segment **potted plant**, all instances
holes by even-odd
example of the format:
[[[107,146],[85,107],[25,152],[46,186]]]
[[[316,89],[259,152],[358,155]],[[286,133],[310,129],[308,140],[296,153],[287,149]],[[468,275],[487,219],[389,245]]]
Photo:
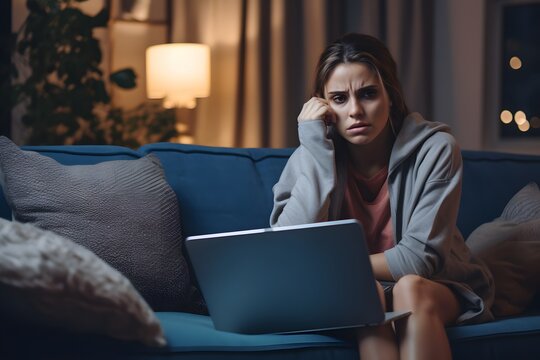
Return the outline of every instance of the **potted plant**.
[[[77,8],[75,3],[86,0],[26,0],[29,14],[18,35],[15,49],[17,59],[21,59],[31,73],[21,81],[17,69],[13,72],[14,80],[12,88],[15,104],[24,103],[26,111],[21,121],[30,130],[27,144],[114,144],[136,147],[146,142],[167,141],[178,135],[175,126],[174,110],[161,109],[160,105],[149,103],[142,104],[135,109],[128,111],[110,107],[110,97],[101,67],[102,54],[98,39],[94,37],[93,30],[100,27],[108,27],[110,9],[106,7],[94,16],[87,15]],[[109,79],[112,85],[127,88],[136,87],[136,74],[130,69],[122,69],[112,73]]]

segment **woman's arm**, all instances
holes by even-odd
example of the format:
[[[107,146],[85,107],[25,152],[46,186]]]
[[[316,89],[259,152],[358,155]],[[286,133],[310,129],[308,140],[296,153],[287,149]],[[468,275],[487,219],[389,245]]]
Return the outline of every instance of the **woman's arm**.
[[[391,273],[384,253],[379,253],[377,254],[370,255],[370,258],[374,276],[376,280],[383,281],[395,281]]]
[[[416,274],[430,279],[436,274],[441,271],[445,264],[445,260],[451,255],[452,243],[459,235],[456,225],[461,193],[462,162],[460,151],[452,136],[445,133],[439,133],[428,140],[416,156],[416,165],[408,171],[409,181],[415,181],[407,187],[408,192],[398,196],[396,207],[398,208],[401,238],[394,247],[384,252],[388,266],[394,281],[407,274]]]
[[[298,117],[298,129],[300,144],[299,148],[295,151],[287,163],[277,184],[273,187],[274,197],[274,206],[270,220],[270,226],[282,226],[318,222],[327,220],[331,194],[334,189],[336,175],[334,155],[334,144],[327,136],[327,128],[326,124],[335,118],[326,100],[314,97],[305,103]]]
[[[335,176],[334,149],[332,141],[326,137],[326,124],[321,120],[313,120],[299,123],[300,146],[293,154],[287,163],[277,184],[273,186],[274,200],[274,206],[271,214],[270,225],[275,226],[293,225],[317,222],[328,220],[328,212],[330,201],[330,196],[335,186]]]

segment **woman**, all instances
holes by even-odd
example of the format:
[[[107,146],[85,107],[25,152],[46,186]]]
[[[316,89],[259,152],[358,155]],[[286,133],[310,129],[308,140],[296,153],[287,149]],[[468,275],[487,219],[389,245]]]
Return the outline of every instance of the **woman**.
[[[379,40],[366,35],[348,34],[327,47],[320,57],[316,73],[314,97],[305,103],[298,119],[300,145],[290,158],[274,190],[274,206],[270,221],[272,226],[289,225],[352,218],[356,218],[363,224],[370,252],[370,257],[376,280],[396,282],[384,297],[382,286],[378,283],[381,301],[387,310],[411,310],[411,316],[392,325],[361,329],[358,333],[359,351],[362,359],[386,358],[437,359],[451,358],[451,352],[444,326],[458,323],[486,321],[492,318],[490,308],[493,296],[492,278],[485,266],[472,257],[456,225],[461,191],[462,162],[459,149],[445,124],[425,121],[419,114],[409,114],[397,75],[395,63],[388,50]]]

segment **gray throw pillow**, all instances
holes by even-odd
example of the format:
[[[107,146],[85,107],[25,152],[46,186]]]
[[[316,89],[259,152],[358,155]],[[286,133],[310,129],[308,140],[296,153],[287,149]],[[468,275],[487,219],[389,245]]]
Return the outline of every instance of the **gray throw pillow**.
[[[163,170],[157,157],[150,155],[134,160],[122,160],[108,161],[93,165],[63,165],[51,158],[32,151],[24,151],[5,137],[0,137],[0,181],[7,201],[13,211],[14,219],[20,222],[33,224],[43,229],[52,231],[88,248],[128,278],[155,311],[167,311],[182,310],[188,303],[191,289],[187,263],[183,256],[178,202],[175,193],[165,179]]]
[[[518,192],[507,204],[500,217],[489,223],[484,224],[477,228],[469,237],[466,242],[474,255],[482,259],[493,274],[495,286],[495,297],[492,311],[495,316],[507,316],[519,314],[526,309],[533,299],[540,284],[540,191],[535,183],[530,183]]]
[[[166,343],[160,323],[151,309],[127,279],[87,249],[51,232],[40,229],[32,225],[0,219],[0,314],[6,318],[59,328],[71,331],[107,335],[121,340],[139,341],[150,346],[162,346]]]

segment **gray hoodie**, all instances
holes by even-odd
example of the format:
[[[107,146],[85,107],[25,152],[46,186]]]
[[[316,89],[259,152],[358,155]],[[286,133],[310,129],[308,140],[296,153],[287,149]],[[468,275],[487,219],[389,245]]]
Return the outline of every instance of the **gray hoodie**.
[[[493,280],[490,272],[482,262],[472,256],[456,225],[457,216],[461,194],[462,162],[460,150],[445,124],[425,121],[419,114],[414,113],[405,118],[391,152],[388,174],[388,185],[395,246],[384,252],[391,273],[395,281],[407,274],[414,274],[446,284],[462,299],[463,311],[457,322],[491,320],[492,316],[490,310],[494,294]],[[340,212],[346,181],[346,152],[335,148],[334,143],[327,134],[326,126],[322,120],[303,121],[299,126],[300,145],[291,156],[274,188],[274,206],[270,220],[270,226],[293,225],[340,219]]]

